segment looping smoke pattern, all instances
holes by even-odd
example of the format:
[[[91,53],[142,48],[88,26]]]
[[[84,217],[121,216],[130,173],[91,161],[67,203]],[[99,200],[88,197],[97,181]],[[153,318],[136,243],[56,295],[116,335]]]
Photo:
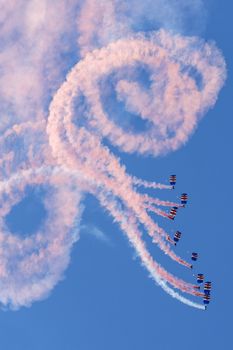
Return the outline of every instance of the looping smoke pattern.
[[[0,236],[0,300],[3,305],[15,308],[26,306],[45,297],[63,277],[64,272],[69,263],[72,246],[79,238],[79,223],[83,210],[82,202],[86,193],[90,193],[98,199],[102,207],[112,216],[135,249],[142,263],[156,282],[171,296],[190,306],[202,309],[202,305],[185,298],[180,292],[196,296],[201,296],[194,286],[170,274],[152,257],[143,240],[140,228],[143,224],[144,231],[161,250],[177,263],[190,267],[188,263],[174,253],[171,238],[151,217],[148,213],[153,212],[166,217],[166,212],[158,208],[162,206],[172,207],[175,203],[160,200],[138,192],[137,187],[142,185],[146,188],[171,189],[166,185],[146,182],[128,174],[118,158],[109,149],[107,142],[124,152],[158,156],[176,150],[185,143],[206,111],[215,104],[218,93],[225,81],[225,64],[221,54],[214,44],[206,43],[197,38],[174,35],[164,30],[156,32],[126,36],[104,47],[89,52],[86,48],[82,58],[69,72],[66,79],[54,95],[50,106],[47,120],[38,118],[36,123],[30,122],[19,123],[6,130],[0,140],[2,152],[0,163],[1,169],[0,198],[1,225]],[[22,200],[28,185],[34,186],[46,185],[47,191],[44,200],[47,216],[40,230],[30,237],[22,237],[11,234],[4,219],[14,205]],[[147,78],[145,82],[141,80],[140,69]],[[136,118],[140,124],[138,129],[133,128]],[[116,106],[117,115],[112,106]]]

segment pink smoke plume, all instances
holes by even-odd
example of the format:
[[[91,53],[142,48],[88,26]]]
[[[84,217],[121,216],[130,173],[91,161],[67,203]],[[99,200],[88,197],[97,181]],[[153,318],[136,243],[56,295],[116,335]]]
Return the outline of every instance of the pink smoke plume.
[[[143,239],[143,234],[148,234],[156,245],[175,262],[189,268],[191,264],[178,256],[173,250],[174,242],[166,231],[153,220],[149,213],[153,212],[165,217],[169,215],[160,207],[182,206],[178,203],[158,199],[138,191],[138,187],[166,190],[172,189],[169,185],[145,181],[127,173],[125,167],[106,145],[105,141],[127,153],[149,154],[155,156],[176,150],[183,145],[194,131],[199,121],[209,108],[213,107],[226,76],[224,59],[214,44],[207,43],[196,37],[186,37],[163,30],[146,34],[142,33],[134,34],[124,20],[118,21],[117,13],[123,13],[123,7],[117,12],[115,5],[122,2],[87,1],[81,10],[78,22],[79,34],[78,42],[82,59],[72,68],[52,99],[47,117],[42,109],[32,120],[18,120],[9,128],[4,127],[0,142],[2,152],[0,162],[0,211],[1,215],[0,230],[0,302],[13,308],[28,305],[47,296],[62,277],[69,263],[72,246],[79,239],[79,226],[85,194],[90,193],[96,197],[101,205],[117,223],[135,249],[143,265],[156,282],[171,296],[190,306],[203,309],[202,305],[186,298],[179,292],[202,297],[193,284],[182,280],[165,270],[150,253]],[[22,238],[9,232],[4,219],[14,205],[22,200],[28,185],[35,186],[46,185],[48,192],[44,200],[48,214],[42,228],[31,237]],[[138,132],[120,127],[121,115],[114,119],[108,112],[102,97],[102,88],[107,88],[108,79],[115,84],[113,88],[118,102],[124,103],[126,111],[141,118],[149,127],[144,131]],[[137,69],[141,66],[145,67],[149,76],[149,88],[137,81]],[[43,17],[27,21],[31,32],[38,30],[46,15],[42,10]],[[25,100],[33,86],[24,81],[26,88],[21,101]],[[22,155],[16,154],[15,144],[20,141],[24,146]],[[47,47],[38,51],[38,60],[42,60]],[[35,84],[37,103],[42,95]],[[48,2],[34,2],[35,8]],[[124,72],[130,72],[130,78],[124,76]],[[91,20],[96,13],[96,22]],[[102,7],[107,13],[98,11]],[[108,30],[102,31],[105,24]],[[198,73],[199,81],[193,71]],[[66,25],[62,21],[61,28]]]
[[[204,111],[215,103],[218,92],[224,81],[224,62],[219,52],[213,45],[205,44],[196,38],[184,38],[178,35],[173,36],[165,31],[161,31],[147,36],[141,34],[125,39],[121,39],[102,49],[88,53],[84,59],[76,65],[68,75],[66,80],[56,94],[50,106],[50,112],[47,128],[51,148],[54,156],[60,165],[64,165],[72,169],[82,169],[86,180],[96,182],[96,195],[114,217],[121,227],[125,227],[124,221],[127,212],[128,221],[143,224],[148,233],[164,252],[177,262],[189,267],[189,263],[175,255],[165,241],[171,241],[166,233],[149,217],[147,209],[152,210],[151,206],[145,203],[145,197],[135,191],[134,184],[144,185],[143,181],[138,180],[126,174],[125,168],[121,166],[120,161],[102,144],[102,138],[107,138],[114,145],[126,152],[150,153],[155,155],[176,149],[186,141],[193,130]],[[127,107],[154,124],[147,132],[136,135],[131,132],[127,133],[113,122],[106,113],[101,102],[101,92],[99,88],[101,77],[109,75],[115,70],[119,70],[123,67],[133,66],[135,62],[147,65],[152,78],[151,89],[149,93],[143,92],[138,84],[122,80],[117,83],[116,89],[120,99],[124,99]],[[178,280],[164,271],[152,258],[145,249],[135,227],[133,230],[137,244],[132,238],[133,233],[129,233],[129,229],[125,229],[126,233],[138,252],[145,266],[151,271],[152,265],[157,278],[163,280],[184,292],[197,295],[194,287]],[[85,96],[87,108],[85,126],[77,127],[74,122],[79,119],[78,110],[73,110],[73,99],[79,100],[79,96]],[[193,66],[202,75],[203,83],[203,88],[199,91],[194,79],[186,72],[182,72],[183,66]],[[116,207],[121,202],[124,214],[117,215],[111,206],[111,201],[115,202]],[[160,185],[144,183],[146,187],[164,187]],[[161,210],[153,208],[158,214],[163,215]],[[174,136],[170,138],[168,131],[173,131]],[[161,89],[159,81],[163,82],[163,89]],[[161,205],[158,199],[154,204]],[[159,136],[158,131],[162,130]],[[173,202],[167,205],[172,206]],[[215,60],[213,65],[213,55]]]

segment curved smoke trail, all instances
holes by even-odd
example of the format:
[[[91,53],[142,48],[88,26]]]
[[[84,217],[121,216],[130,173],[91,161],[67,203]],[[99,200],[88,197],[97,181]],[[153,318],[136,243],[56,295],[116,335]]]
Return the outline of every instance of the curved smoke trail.
[[[48,118],[37,116],[36,123],[28,121],[16,124],[5,130],[0,140],[2,152],[0,163],[0,211],[1,215],[0,246],[0,300],[3,305],[9,305],[14,308],[29,304],[46,296],[61,278],[69,262],[72,245],[78,240],[78,226],[82,211],[82,200],[87,192],[93,194],[119,225],[135,249],[143,264],[155,281],[171,296],[190,306],[203,309],[202,305],[185,298],[178,291],[197,296],[202,296],[193,285],[175,277],[158,264],[149,252],[142,237],[139,227],[143,226],[144,230],[166,255],[178,263],[190,268],[190,264],[174,253],[171,247],[173,242],[169,236],[149,215],[150,211],[166,217],[167,213],[160,209],[161,206],[170,207],[176,204],[137,192],[137,187],[169,189],[167,185],[146,182],[128,174],[118,158],[111,152],[107,144],[111,144],[124,152],[157,155],[176,150],[185,143],[206,111],[215,104],[218,94],[225,80],[225,64],[222,55],[213,43],[207,43],[196,37],[187,37],[164,30],[148,33],[132,33],[125,22],[118,22],[115,9],[114,2],[102,3],[108,15],[104,23],[101,12],[94,12],[97,2],[88,0],[83,8],[78,26],[80,31],[79,42],[82,58],[71,70],[55,94],[49,108]],[[35,186],[42,185],[46,187],[45,205],[48,214],[42,228],[30,237],[19,237],[10,233],[4,219],[14,205],[22,200],[28,185]],[[99,28],[96,34],[100,48],[96,49],[94,32],[100,22],[112,27],[112,39]],[[133,117],[140,119],[143,127],[139,130],[135,130],[130,122]],[[115,105],[122,106],[116,114],[111,106],[113,97]],[[147,77],[147,81],[142,84],[140,72]],[[99,13],[94,23],[93,13]]]

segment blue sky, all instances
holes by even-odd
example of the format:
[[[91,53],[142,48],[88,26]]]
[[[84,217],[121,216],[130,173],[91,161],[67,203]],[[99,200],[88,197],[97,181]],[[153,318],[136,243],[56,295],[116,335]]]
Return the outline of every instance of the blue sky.
[[[73,247],[71,262],[65,274],[65,278],[56,286],[47,299],[35,303],[29,308],[22,308],[17,311],[0,311],[0,347],[5,350],[47,349],[52,350],[68,349],[95,350],[116,349],[127,350],[156,349],[160,350],[187,349],[232,349],[231,327],[232,311],[231,288],[232,284],[231,259],[231,251],[233,242],[231,217],[232,201],[232,191],[231,184],[233,140],[231,136],[232,128],[232,60],[233,50],[231,36],[232,31],[231,16],[233,5],[228,2],[224,5],[219,1],[205,1],[208,12],[206,27],[202,34],[205,39],[215,40],[218,47],[222,50],[227,63],[228,78],[215,106],[200,123],[198,129],[185,146],[179,150],[164,157],[155,158],[121,154],[122,161],[126,166],[128,172],[144,179],[165,182],[170,173],[176,173],[178,181],[175,193],[159,192],[161,198],[170,199],[184,191],[190,194],[190,203],[173,224],[165,220],[158,220],[169,232],[178,229],[185,233],[177,249],[181,256],[188,258],[189,252],[196,251],[200,252],[200,259],[197,263],[194,272],[204,272],[213,283],[213,300],[207,312],[192,309],[171,298],[155,285],[141,265],[119,228],[101,208],[95,198],[88,196],[82,220],[83,225],[90,225],[99,229],[109,239],[89,234],[82,229],[80,241]],[[36,220],[39,224],[45,214],[37,198],[43,197],[43,193],[33,193],[27,198],[35,210],[28,213],[27,199],[10,216],[12,230],[21,234],[30,234],[30,228],[24,225],[25,220],[33,226]],[[154,255],[161,264],[176,275],[191,281],[190,271],[172,262],[156,248],[151,247]]]

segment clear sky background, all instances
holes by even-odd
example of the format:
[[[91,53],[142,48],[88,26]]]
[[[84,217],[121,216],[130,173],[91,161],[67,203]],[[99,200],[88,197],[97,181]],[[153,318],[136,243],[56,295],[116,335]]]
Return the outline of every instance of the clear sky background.
[[[216,1],[205,1],[207,11],[206,28],[202,34],[205,39],[214,39],[226,58],[228,78],[216,105],[201,122],[196,132],[184,147],[168,156],[155,158],[121,154],[122,161],[126,166],[128,172],[144,179],[166,182],[170,173],[177,173],[177,184],[175,192],[159,192],[159,197],[172,199],[183,191],[190,194],[190,202],[186,209],[180,212],[175,222],[159,221],[170,233],[179,228],[184,234],[177,248],[180,255],[187,259],[192,251],[198,251],[201,257],[195,266],[194,273],[203,272],[213,283],[212,302],[206,312],[188,307],[171,298],[156,286],[137,258],[119,228],[92,197],[87,197],[82,223],[81,238],[72,251],[71,262],[63,280],[54,289],[46,300],[34,303],[31,307],[13,311],[0,311],[0,348],[4,350],[54,350],[103,350],[108,349],[115,350],[157,350],[229,349],[233,349],[232,338],[232,251],[233,242],[232,221],[232,181],[233,169],[232,164],[233,142],[232,99],[233,71],[232,18],[233,4],[229,1]],[[26,199],[13,209],[6,220],[11,230],[24,235],[33,233],[42,222],[46,214],[41,204],[42,192],[31,192]],[[151,250],[158,261],[170,271],[184,279],[194,281],[191,273],[184,268],[172,262],[157,249],[151,246]]]

